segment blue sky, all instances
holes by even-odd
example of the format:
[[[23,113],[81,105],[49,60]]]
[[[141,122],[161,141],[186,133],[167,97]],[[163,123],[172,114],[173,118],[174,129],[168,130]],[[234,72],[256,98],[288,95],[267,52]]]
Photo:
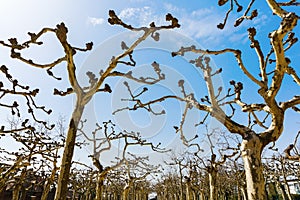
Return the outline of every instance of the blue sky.
[[[265,2],[260,1],[255,2],[260,15],[252,21],[247,21],[237,28],[233,27],[234,19],[240,15],[233,12],[224,31],[216,28],[217,24],[223,21],[227,7],[222,8],[218,7],[216,2],[207,0],[203,1],[192,0],[188,1],[160,1],[156,0],[150,1],[143,0],[111,1],[92,0],[88,1],[78,0],[51,0],[46,1],[32,0],[22,1],[12,0],[8,1],[0,0],[0,22],[1,26],[0,39],[5,40],[12,37],[17,37],[21,42],[28,38],[27,32],[37,32],[44,27],[53,27],[63,21],[69,29],[68,39],[72,45],[82,47],[87,42],[94,41],[94,51],[90,53],[78,53],[76,60],[79,73],[87,69],[94,70],[96,74],[99,66],[105,67],[110,58],[116,53],[120,52],[119,44],[125,37],[128,43],[137,36],[132,36],[120,27],[112,26],[107,23],[108,11],[113,8],[121,19],[136,26],[144,26],[155,20],[157,25],[165,23],[165,14],[171,13],[180,20],[181,28],[171,35],[175,38],[182,38],[175,41],[168,37],[168,33],[162,34],[163,39],[158,45],[151,41],[147,41],[136,54],[139,68],[134,72],[141,75],[145,72],[143,66],[149,65],[155,60],[161,64],[163,69],[172,74],[166,81],[157,86],[152,87],[154,93],[149,93],[150,97],[162,95],[166,92],[180,93],[176,87],[177,81],[180,77],[187,78],[191,90],[195,91],[196,95],[200,96],[205,92],[203,82],[198,80],[201,74],[193,69],[184,58],[171,58],[169,52],[177,50],[181,45],[186,45],[195,42],[197,46],[213,50],[228,47],[246,50],[242,57],[251,69],[257,66],[256,56],[249,46],[246,29],[254,25],[258,32],[257,37],[265,47],[265,53],[270,47],[267,38],[268,33],[278,27],[278,19],[270,14]],[[122,116],[133,120],[123,121],[121,115],[110,117],[111,109],[124,104],[113,100],[120,97],[125,98],[127,93],[122,84],[122,80],[112,80],[110,84],[121,91],[116,94],[101,94],[96,96],[87,111],[88,117],[93,112],[90,129],[92,129],[93,120],[101,121],[111,118],[120,122],[120,129],[125,128],[135,127],[140,131],[146,131],[147,137],[152,138],[156,143],[160,140],[169,141],[177,141],[178,137],[171,127],[180,123],[181,112],[173,112],[175,108],[183,106],[175,102],[159,105],[157,109],[165,108],[168,112],[166,116],[155,117],[143,111]],[[22,82],[43,89],[37,101],[54,109],[53,117],[49,120],[54,120],[59,113],[63,113],[68,118],[72,109],[72,97],[55,97],[51,95],[54,87],[63,90],[68,86],[66,79],[59,82],[47,76],[45,71],[29,67],[9,58],[9,49],[0,48],[0,56],[1,64],[6,64],[14,76],[19,78]],[[217,83],[228,87],[228,81],[234,79],[245,83],[245,92],[243,97],[250,101],[254,101],[258,99],[253,93],[256,88],[239,70],[232,55],[212,57],[216,67],[223,67],[223,72]],[[23,53],[41,62],[48,62],[53,60],[64,53],[54,37],[50,34],[42,38],[45,43],[45,48],[34,48]],[[289,111],[286,120],[285,131],[278,144],[283,148],[285,144],[292,142],[295,134],[300,126],[299,115]],[[284,99],[300,93],[299,87],[289,81],[288,89],[283,89],[279,95]],[[294,64],[299,63],[299,43],[287,53]],[[186,126],[191,127],[199,120],[199,114],[193,110],[189,116],[191,120]],[[54,71],[56,75],[66,78],[66,70],[64,65],[59,65]],[[199,130],[192,127],[189,134],[191,136]],[[153,133],[157,131],[164,134],[158,134],[156,138]],[[129,121],[137,123],[128,127]],[[161,44],[170,40],[172,44]],[[295,28],[296,33],[299,33],[299,28]],[[137,90],[143,86],[135,86]],[[182,70],[182,65],[188,66]],[[176,86],[169,89],[171,84]],[[86,79],[82,75],[83,83]],[[90,60],[95,66],[89,64]],[[152,73],[151,70],[145,73]]]

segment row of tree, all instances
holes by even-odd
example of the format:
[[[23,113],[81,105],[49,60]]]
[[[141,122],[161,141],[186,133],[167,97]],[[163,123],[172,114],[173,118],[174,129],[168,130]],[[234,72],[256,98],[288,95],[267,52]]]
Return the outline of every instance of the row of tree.
[[[211,138],[214,134],[223,135],[218,130],[206,134],[210,151],[189,151],[180,155],[174,152],[168,152],[169,157],[163,165],[152,165],[147,157],[142,157],[126,152],[126,144],[123,148],[121,157],[116,157],[110,165],[103,167],[98,160],[92,156],[94,167],[77,161],[72,162],[66,198],[75,199],[102,199],[106,200],[117,199],[134,199],[138,200],[147,199],[149,194],[155,193],[158,199],[201,200],[208,199],[212,200],[221,199],[247,199],[245,170],[237,148],[229,148],[228,136],[214,143]],[[44,200],[53,198],[57,186],[59,169],[57,163],[59,158],[58,151],[62,146],[64,138],[60,133],[58,137],[50,138],[50,132],[39,132],[41,140],[37,140],[35,136],[33,141],[27,137],[31,134],[27,132],[23,135],[15,134],[15,142],[23,145],[17,152],[1,151],[1,175],[0,198],[10,198],[14,200],[35,198]],[[283,199],[292,200],[299,197],[291,193],[291,186],[296,186],[295,191],[300,193],[299,153],[293,153],[293,160],[289,159],[292,150],[288,147],[285,155],[277,153],[273,148],[273,154],[264,158],[263,167],[267,199]],[[94,148],[98,156],[109,148],[102,148],[102,151],[96,151],[100,148]],[[78,148],[85,146],[84,142],[77,142]],[[126,141],[128,136],[120,137]],[[104,123],[104,127],[108,128],[108,123]],[[137,145],[132,140],[131,145]],[[3,163],[14,163],[9,165]],[[292,149],[297,151],[297,147]],[[99,144],[103,144],[101,140]]]
[[[141,93],[134,95],[127,83],[130,94],[130,106],[117,111],[145,109],[154,114],[164,114],[165,112],[155,112],[151,105],[174,99],[184,104],[185,108],[180,125],[173,128],[179,133],[184,144],[188,146],[194,145],[192,140],[185,138],[184,124],[188,120],[187,113],[192,109],[203,112],[205,117],[201,125],[209,116],[222,123],[230,134],[239,136],[241,140],[238,146],[243,162],[246,184],[246,192],[248,200],[267,200],[266,183],[262,158],[262,152],[269,145],[276,142],[282,134],[285,116],[288,110],[299,112],[300,97],[297,93],[292,97],[283,98],[279,94],[284,85],[284,81],[292,81],[296,86],[300,86],[300,80],[293,62],[287,55],[298,40],[294,31],[299,18],[296,13],[284,8],[292,8],[300,5],[294,0],[280,4],[274,0],[265,0],[272,13],[280,19],[277,28],[267,35],[271,46],[262,46],[257,38],[258,32],[254,26],[247,29],[250,45],[249,51],[254,51],[257,57],[258,63],[245,63],[240,49],[228,48],[216,50],[199,49],[194,46],[183,47],[170,55],[174,56],[183,56],[188,53],[193,53],[195,58],[190,61],[191,65],[202,72],[207,91],[203,97],[197,98],[193,92],[187,91],[184,80],[178,80],[178,85],[182,93],[181,97],[167,94],[159,98],[148,101],[142,98],[147,91],[147,87]],[[108,78],[121,76],[145,84],[154,84],[166,77],[155,61],[152,66],[157,77],[144,77],[136,78],[130,70],[123,72],[116,68],[121,65],[132,67],[136,65],[133,53],[136,47],[149,37],[159,42],[159,30],[176,28],[180,27],[178,20],[170,14],[166,14],[166,20],[170,25],[157,26],[153,21],[148,27],[134,27],[124,22],[111,9],[108,22],[113,25],[118,25],[133,32],[141,32],[140,37],[129,45],[122,41],[121,46],[123,53],[113,56],[105,70],[99,70],[99,78],[92,72],[86,72],[89,81],[84,86],[79,82],[74,58],[78,52],[92,51],[93,43],[87,43],[84,49],[70,45],[68,38],[68,29],[64,23],[59,24],[54,28],[44,28],[37,33],[29,33],[29,40],[20,43],[16,38],[12,38],[7,41],[0,41],[1,45],[9,49],[12,58],[33,67],[45,69],[50,77],[60,80],[52,71],[55,67],[65,63],[70,87],[63,91],[54,88],[54,95],[64,96],[73,94],[75,98],[75,105],[66,130],[66,136],[60,134],[60,140],[48,136],[47,131],[53,130],[54,126],[38,118],[40,111],[49,114],[53,111],[39,105],[34,101],[40,89],[32,89],[28,86],[21,85],[18,80],[13,77],[6,66],[2,65],[0,71],[4,78],[0,81],[1,103],[1,109],[9,109],[14,116],[21,117],[21,112],[26,108],[29,118],[24,118],[11,126],[3,125],[0,129],[1,134],[10,135],[23,145],[19,151],[11,153],[3,150],[7,158],[15,156],[13,164],[7,169],[1,171],[3,185],[7,184],[16,171],[22,169],[18,178],[20,187],[15,182],[14,199],[18,198],[25,192],[21,192],[21,186],[27,176],[29,166],[33,165],[38,156],[51,161],[51,175],[47,181],[44,191],[49,191],[55,176],[59,171],[55,199],[60,200],[66,199],[70,184],[75,178],[70,179],[75,145],[82,145],[77,136],[85,133],[81,131],[82,116],[86,106],[95,94],[103,92],[114,92],[106,82]],[[106,129],[114,124],[110,121],[97,129],[103,129],[104,139],[95,139],[96,135],[89,136],[85,139],[93,139],[102,147],[98,149],[94,146],[95,152],[91,155],[97,169],[96,199],[101,199],[108,173],[124,164],[129,168],[129,163],[126,152],[129,146],[134,145],[150,146],[153,150],[161,150],[158,145],[154,145],[144,140],[140,134],[132,132],[117,132],[112,128]],[[257,90],[257,103],[250,99],[243,99],[244,84],[238,80],[229,80],[229,87],[227,91],[215,84],[215,77],[222,73],[222,68],[215,70],[211,64],[211,57],[222,54],[232,54],[236,61],[236,65],[251,82]],[[36,45],[43,45],[42,38],[45,34],[53,34],[63,49],[63,55],[52,62],[45,65],[26,57],[24,51]],[[113,139],[124,139],[124,147],[118,161],[111,166],[103,167],[100,157],[101,152],[109,148]],[[218,166],[226,161],[227,157],[233,157],[238,154],[235,147],[229,155],[219,158],[211,149],[211,156],[209,164],[205,167],[210,183],[217,181],[216,176]],[[222,29],[228,24],[228,18],[233,11],[233,7],[237,8],[237,14],[244,10],[237,0],[226,1],[218,0],[218,6],[230,6],[223,23],[218,24],[218,28]],[[238,26],[246,20],[251,20],[258,16],[258,9],[253,8],[255,0],[251,0],[242,14],[236,21],[234,26]],[[222,190],[216,191],[214,187],[210,187],[210,197],[214,198],[221,193],[226,196]],[[131,188],[132,181],[129,175],[127,188]],[[63,153],[60,159],[58,152],[63,145]],[[192,178],[188,176],[186,183],[191,184]],[[243,113],[248,121],[248,125],[242,118]],[[201,161],[205,163],[201,155],[196,155]],[[130,190],[125,188],[123,193],[128,194]],[[38,130],[39,124],[46,130]],[[294,157],[288,150],[287,155]],[[180,194],[182,198],[183,192],[182,186]],[[103,142],[109,145],[103,147]],[[45,166],[39,162],[39,167]],[[191,191],[191,186],[185,189]],[[197,164],[200,169],[202,164]],[[197,154],[202,148],[198,148]],[[31,120],[37,124],[30,123]],[[11,101],[11,97],[16,100]],[[240,77],[231,77],[237,79]]]

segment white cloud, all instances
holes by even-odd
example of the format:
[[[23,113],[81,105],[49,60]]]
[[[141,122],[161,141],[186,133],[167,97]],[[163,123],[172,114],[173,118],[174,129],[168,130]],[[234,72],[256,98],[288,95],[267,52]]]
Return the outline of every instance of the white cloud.
[[[199,9],[192,12],[191,15],[195,17],[201,17],[209,15],[209,14],[213,14],[213,9],[209,8],[202,8],[204,9]]]
[[[124,9],[120,12],[119,17],[127,23],[137,26],[146,26],[150,24],[150,23],[154,21],[155,22],[158,24],[160,24],[164,17],[165,16],[160,16],[156,15],[152,8],[148,6],[143,6],[145,7],[137,8],[132,8],[134,7]]]
[[[119,15],[120,18],[122,19],[126,19],[130,18],[134,16],[140,12],[141,12],[142,8],[127,8],[123,10],[122,10]]]
[[[89,17],[88,19],[88,23],[92,24],[93,26],[100,25],[104,23],[104,19],[102,18]]]
[[[154,21],[158,25],[166,24],[164,13],[170,12],[175,17],[179,19],[179,23],[181,24],[181,28],[175,30],[189,37],[197,39],[201,41],[202,45],[207,46],[211,46],[224,45],[230,42],[239,43],[243,43],[247,42],[247,33],[243,30],[241,33],[241,29],[251,26],[261,26],[266,23],[267,19],[266,15],[260,15],[252,21],[245,20],[239,27],[234,27],[233,25],[235,21],[239,16],[235,13],[231,13],[229,20],[223,30],[218,29],[217,26],[218,24],[223,22],[225,16],[225,12],[220,13],[216,7],[211,7],[190,11],[184,8],[176,6],[170,3],[164,3],[162,7],[164,11],[161,12],[161,10],[152,6],[136,7],[131,7],[121,10],[119,17],[127,23],[131,24],[135,26],[147,26],[150,22]]]
[[[234,38],[238,38],[242,39],[242,38],[234,36],[238,30],[238,29],[231,27],[232,22],[229,21],[227,25],[223,30],[217,29],[217,25],[223,21],[224,16],[216,11],[215,8],[203,8],[205,9],[200,9],[190,13],[186,12],[182,15],[179,19],[180,24],[182,24],[181,32],[189,36],[194,38],[199,39],[203,42],[205,46],[208,44],[212,45],[216,45],[224,42],[223,40],[224,36],[231,36]]]
[[[261,15],[253,19],[253,22],[256,26],[256,24],[265,25],[269,20],[267,19],[269,19],[267,15],[263,14],[264,15]]]
[[[165,9],[169,12],[177,12],[181,10],[177,7],[169,3],[165,3],[164,5]]]
[[[222,24],[226,13],[220,13],[215,7],[211,7],[195,10],[197,11],[189,12],[179,7],[180,11],[179,22],[181,25],[180,32],[189,36],[193,38],[200,39],[203,43],[203,45],[214,45],[212,46],[228,43],[226,42],[244,43],[248,41],[248,36],[247,32],[243,31],[241,32],[240,30],[253,25],[258,28],[266,24],[268,20],[265,14],[257,16],[254,20],[250,21],[245,20],[239,27],[234,27],[233,25],[238,17],[235,13],[231,13],[231,16],[223,30],[218,29],[217,26],[220,22]],[[169,5],[174,11],[176,8]]]

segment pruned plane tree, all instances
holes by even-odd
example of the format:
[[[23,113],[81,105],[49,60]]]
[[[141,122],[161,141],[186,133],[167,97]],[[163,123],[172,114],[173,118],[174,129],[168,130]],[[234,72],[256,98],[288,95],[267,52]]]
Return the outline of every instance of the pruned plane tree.
[[[26,42],[19,42],[17,38],[12,38],[7,41],[0,41],[1,45],[10,49],[11,54],[11,58],[16,59],[32,67],[40,68],[46,70],[49,76],[53,77],[55,79],[59,80],[62,78],[58,76],[52,71],[55,67],[64,63],[67,70],[67,78],[71,86],[64,91],[54,88],[54,95],[58,95],[63,96],[73,94],[76,96],[76,101],[69,123],[64,152],[62,157],[62,161],[56,193],[56,200],[66,199],[67,188],[76,139],[76,132],[86,105],[93,97],[97,92],[112,92],[110,86],[106,83],[106,79],[110,77],[115,77],[122,76],[146,84],[154,84],[165,78],[161,71],[162,70],[157,70],[158,65],[154,65],[157,68],[153,69],[157,72],[157,77],[153,78],[145,77],[139,78],[135,78],[132,73],[122,73],[115,68],[120,65],[125,65],[132,67],[136,65],[136,63],[133,57],[133,51],[138,45],[149,37],[151,37],[156,41],[160,40],[158,30],[167,29],[179,28],[180,26],[177,19],[170,14],[165,15],[168,25],[157,26],[154,22],[150,23],[148,27],[134,27],[122,21],[113,10],[109,10],[109,16],[108,23],[112,25],[118,25],[130,31],[142,33],[140,37],[130,44],[122,42],[121,47],[123,51],[120,55],[112,55],[112,58],[104,70],[99,70],[98,76],[91,72],[85,72],[89,79],[89,85],[81,85],[78,80],[78,71],[76,71],[76,64],[74,58],[78,52],[84,52],[92,50],[93,44],[92,42],[86,43],[85,48],[76,47],[70,44],[68,36],[68,27],[63,23],[58,24],[56,27],[52,28],[47,27],[42,29],[36,33],[28,32],[29,38]],[[35,45],[42,46],[43,44],[42,37],[46,34],[53,34],[56,38],[63,51],[63,55],[52,62],[46,64],[42,64],[30,58],[27,58],[22,52],[25,50],[30,48]],[[14,105],[10,107],[14,110],[18,106]],[[129,61],[125,61],[128,57]]]
[[[90,134],[84,131],[84,125],[86,122],[86,120],[80,122],[78,129],[78,136],[81,137],[90,142],[93,154],[88,156],[91,157],[94,167],[96,167],[96,193],[95,200],[99,200],[103,199],[104,195],[104,191],[105,183],[110,173],[115,170],[121,170],[120,168],[125,165],[129,165],[129,163],[133,163],[133,161],[130,161],[130,157],[135,157],[137,162],[143,161],[138,157],[129,153],[131,147],[136,146],[147,147],[152,149],[153,151],[163,153],[169,150],[160,147],[160,142],[156,145],[142,138],[141,134],[139,133],[124,131],[126,130],[120,132],[116,130],[117,128],[115,124],[110,120],[106,122],[103,122],[103,126],[97,123],[94,131]],[[110,152],[110,155],[114,155],[112,146],[114,142],[118,142],[120,145],[116,157],[108,166],[104,166],[102,157],[104,153]],[[129,188],[125,191],[128,192]],[[124,169],[124,174],[126,171]]]
[[[185,80],[178,80],[178,85],[181,89],[183,95],[166,95],[150,101],[143,101],[142,96],[130,100],[135,104],[128,110],[145,109],[150,109],[152,104],[158,103],[172,99],[178,100],[186,105],[180,126],[176,126],[176,132],[180,133],[184,144],[189,145],[188,140],[184,134],[184,122],[188,119],[186,114],[191,109],[196,109],[203,113],[203,117],[204,121],[211,117],[222,123],[230,133],[239,135],[242,139],[240,148],[242,157],[244,163],[247,186],[247,194],[249,200],[261,200],[266,199],[265,182],[263,175],[263,167],[261,159],[261,155],[264,148],[268,145],[277,141],[282,134],[286,114],[288,110],[293,110],[299,113],[300,96],[296,90],[293,97],[289,99],[283,98],[279,94],[282,90],[286,90],[286,82],[290,81],[289,84],[293,84],[299,90],[300,82],[299,71],[297,71],[298,63],[293,63],[293,57],[288,57],[289,51],[297,42],[297,32],[293,32],[299,19],[297,13],[290,11],[295,6],[299,6],[299,2],[293,1],[283,3],[279,3],[274,0],[266,0],[265,3],[273,14],[272,18],[277,18],[279,22],[275,30],[270,30],[269,34],[265,34],[271,45],[262,45],[257,37],[260,32],[254,26],[247,29],[249,49],[243,51],[238,48],[227,48],[215,50],[196,48],[196,46],[188,46],[175,50],[172,54],[173,57],[180,56],[184,57],[187,54],[193,54],[195,58],[190,61],[191,65],[181,67],[183,71],[185,67],[193,67],[199,69],[203,75],[203,80],[198,80],[206,82],[206,93],[202,97],[198,97],[193,93],[185,89]],[[234,26],[238,28],[244,21],[254,19],[259,13],[259,6],[262,4],[255,4],[256,0],[249,0],[245,10],[238,0],[233,0],[229,1],[219,0],[217,5],[229,7],[228,11],[223,22],[216,26],[222,30],[225,26],[230,26],[228,16],[235,12],[233,8],[237,8],[237,15],[244,10],[242,16],[236,19]],[[232,56],[232,59],[236,61],[235,67],[240,70],[244,77],[230,77],[227,81],[230,87],[226,89],[215,84],[214,78],[227,69],[225,67],[214,70],[211,60],[214,56],[218,57],[223,55]],[[256,99],[244,98],[248,95],[244,87],[249,87],[243,83],[245,79],[251,83],[250,87],[256,88],[256,92],[250,90],[251,96],[257,95]],[[250,62],[244,62],[244,56],[247,52],[254,53],[254,56]],[[226,62],[221,64],[226,66]]]

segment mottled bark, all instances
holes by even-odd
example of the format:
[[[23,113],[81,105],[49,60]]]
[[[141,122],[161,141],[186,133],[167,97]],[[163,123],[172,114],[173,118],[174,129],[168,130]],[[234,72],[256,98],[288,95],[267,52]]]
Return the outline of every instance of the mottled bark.
[[[244,166],[246,178],[247,192],[248,200],[263,200],[267,199],[265,188],[265,182],[263,174],[263,166],[261,160],[261,155],[263,147],[263,145],[258,136],[254,133],[249,133],[247,138],[244,139],[241,146],[242,158],[244,162]]]

